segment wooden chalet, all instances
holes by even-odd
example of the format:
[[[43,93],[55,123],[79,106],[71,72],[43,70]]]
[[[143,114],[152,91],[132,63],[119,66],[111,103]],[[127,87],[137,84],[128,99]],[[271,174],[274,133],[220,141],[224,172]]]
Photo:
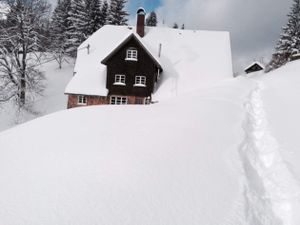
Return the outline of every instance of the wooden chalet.
[[[205,86],[209,83],[213,83],[233,76],[230,43],[230,36],[228,32],[171,29],[167,27],[145,27],[145,10],[141,8],[137,10],[137,23],[135,27],[127,26],[106,25],[97,31],[79,46],[77,52],[77,57],[74,69],[74,75],[66,87],[65,92],[68,96],[68,108],[83,106],[110,104],[116,105],[131,104],[147,104],[165,98],[174,97],[188,90],[198,89],[201,85]],[[219,54],[211,54],[211,52],[219,52]]]
[[[151,99],[151,95],[154,91],[159,76],[162,71],[161,65],[156,60],[137,38],[135,34],[132,34],[120,45],[107,56],[101,63],[107,66],[107,72],[106,87],[109,91],[108,93],[110,104],[120,104],[124,103],[133,104],[149,104]]]
[[[101,62],[103,64],[107,67],[106,87],[108,91],[107,96],[76,95],[72,94],[69,95],[68,108],[86,105],[113,104],[119,105],[122,104],[150,104],[151,100],[151,95],[154,91],[160,75],[163,70],[159,62],[145,46],[140,39],[145,36],[145,10],[141,8],[137,11],[137,20],[136,33],[138,34],[133,33],[130,35],[106,56]]]

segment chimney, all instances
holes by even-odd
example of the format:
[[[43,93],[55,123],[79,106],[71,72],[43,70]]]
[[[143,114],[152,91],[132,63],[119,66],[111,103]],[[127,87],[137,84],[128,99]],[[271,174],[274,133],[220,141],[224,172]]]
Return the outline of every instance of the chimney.
[[[144,37],[145,33],[145,17],[146,13],[144,9],[143,8],[139,8],[137,11],[137,24],[136,29],[137,35],[138,33],[140,37]]]

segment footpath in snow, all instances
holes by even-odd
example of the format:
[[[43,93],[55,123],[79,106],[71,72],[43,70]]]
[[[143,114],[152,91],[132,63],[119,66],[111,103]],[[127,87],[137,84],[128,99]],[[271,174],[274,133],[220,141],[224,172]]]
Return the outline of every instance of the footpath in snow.
[[[257,81],[257,87],[251,93],[248,101],[245,105],[246,113],[246,119],[244,124],[245,138],[241,146],[240,153],[244,167],[245,179],[245,188],[244,192],[246,205],[245,206],[246,220],[248,225],[296,225],[299,220],[299,209],[300,189],[298,181],[295,179],[288,166],[284,161],[281,155],[281,149],[276,139],[270,131],[268,122],[261,95],[265,85],[261,81]]]

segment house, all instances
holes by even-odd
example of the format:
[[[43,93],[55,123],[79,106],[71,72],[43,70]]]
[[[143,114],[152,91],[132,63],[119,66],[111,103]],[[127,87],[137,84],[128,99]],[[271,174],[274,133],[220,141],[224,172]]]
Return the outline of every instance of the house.
[[[137,10],[137,27],[105,25],[79,46],[73,77],[67,86],[65,92],[68,96],[68,108],[89,105],[112,104],[149,104],[154,100],[158,100],[180,94],[220,80],[232,77],[232,65],[229,32],[181,30],[164,27],[145,27],[145,10],[141,8]]]
[[[265,66],[260,63],[256,61],[257,62],[254,62],[248,66],[244,69],[245,73],[247,73],[247,74],[263,70],[265,69]]]
[[[300,59],[300,53],[294,53],[296,54],[292,54],[290,61],[295,61]]]

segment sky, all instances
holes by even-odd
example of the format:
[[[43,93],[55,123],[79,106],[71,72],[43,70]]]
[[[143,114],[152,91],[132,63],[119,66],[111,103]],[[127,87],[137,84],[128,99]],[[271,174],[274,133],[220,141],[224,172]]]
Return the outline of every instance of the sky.
[[[143,7],[147,12],[150,12],[155,10],[161,6],[161,0],[129,0],[128,3],[129,11],[130,15],[135,15],[136,12],[139,7]]]
[[[263,60],[268,63],[277,41],[281,32],[281,27],[285,25],[287,21],[287,15],[292,4],[292,0],[128,0],[127,8],[131,15],[129,21],[133,26],[135,22],[135,14],[138,7],[144,7],[148,13],[154,9],[158,16],[159,22],[165,21],[165,25],[173,26],[174,22],[178,23],[180,27],[184,23],[186,29],[217,30],[229,31],[231,35],[231,40],[234,68],[235,72],[240,71],[255,60]],[[56,2],[56,0],[50,0],[48,1]]]
[[[249,64],[255,60],[263,60],[267,62],[270,58],[274,50],[277,41],[281,32],[281,27],[285,25],[287,21],[287,15],[292,4],[292,0],[162,0],[161,6],[156,9],[159,18],[164,20],[167,24],[172,25],[175,21],[179,24],[184,23],[187,29],[220,30],[230,31],[231,36],[231,40],[234,68],[236,72],[244,69]]]

